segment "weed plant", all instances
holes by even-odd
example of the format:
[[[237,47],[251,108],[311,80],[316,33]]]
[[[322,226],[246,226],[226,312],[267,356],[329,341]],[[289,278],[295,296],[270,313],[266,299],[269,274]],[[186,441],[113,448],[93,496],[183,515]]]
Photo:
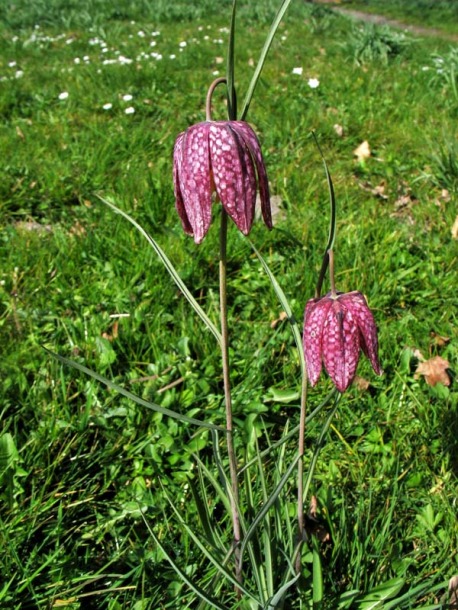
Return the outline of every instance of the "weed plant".
[[[173,142],[178,132],[200,120],[207,83],[224,70],[229,4],[181,3],[127,4],[98,2],[59,5],[34,1],[3,4],[0,10],[0,145],[4,153],[0,179],[1,231],[0,311],[2,432],[0,439],[0,536],[2,540],[0,606],[6,608],[196,608],[198,603],[151,538],[148,527],[188,575],[210,585],[213,574],[169,507],[170,496],[187,524],[197,523],[199,510],[191,482],[196,480],[195,453],[205,463],[212,459],[211,433],[154,413],[50,358],[42,344],[159,405],[205,421],[221,417],[222,376],[213,340],[136,230],[97,199],[96,192],[110,194],[156,238],[211,319],[217,318],[217,231],[211,231],[198,249],[183,235],[175,213],[171,174]],[[334,608],[346,591],[366,592],[394,578],[406,583],[385,608],[446,608],[447,580],[457,572],[457,345],[456,280],[457,242],[451,231],[456,215],[456,106],[448,82],[438,83],[429,67],[452,50],[441,38],[412,40],[408,52],[356,66],[345,44],[353,34],[348,20],[292,3],[271,49],[249,116],[260,138],[278,211],[271,235],[256,225],[251,237],[281,284],[299,321],[314,285],[326,239],[327,188],[319,155],[309,134],[314,129],[331,169],[340,204],[338,284],[346,291],[355,286],[367,295],[378,324],[384,378],[372,378],[367,362],[360,365],[361,382],[347,390],[323,443],[310,492],[317,498],[319,518],[331,540],[320,545],[326,608]],[[234,366],[233,389],[239,447],[246,447],[247,460],[296,426],[299,418],[299,363],[290,329],[261,264],[244,238],[230,229],[228,237],[229,314],[237,321],[230,353]],[[236,69],[238,90],[245,91],[271,19],[271,4],[241,6]],[[447,359],[450,385],[430,385],[416,370],[421,359]],[[324,412],[309,425],[306,459],[310,460],[328,412]],[[322,402],[332,385],[324,383],[310,393],[310,412]],[[277,482],[293,458],[293,451],[275,456]],[[271,521],[272,531],[294,522],[294,501],[281,522]],[[353,151],[367,139],[372,155],[356,157]],[[215,523],[225,524],[220,504],[210,505]],[[225,111],[223,96],[214,100],[216,113]],[[365,608],[363,596],[344,607]],[[255,486],[255,498],[262,505],[262,490]],[[303,560],[312,567],[312,553]]]

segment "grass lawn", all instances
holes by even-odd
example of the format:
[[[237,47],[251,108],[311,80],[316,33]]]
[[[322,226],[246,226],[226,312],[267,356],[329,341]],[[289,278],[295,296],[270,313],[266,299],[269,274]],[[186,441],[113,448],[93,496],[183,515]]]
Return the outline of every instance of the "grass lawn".
[[[156,239],[212,321],[218,323],[218,209],[206,240],[199,247],[183,232],[175,209],[172,176],[172,149],[177,134],[205,117],[205,96],[211,80],[224,74],[232,3],[201,0],[197,3],[88,0],[77,2],[21,0],[0,7],[0,224],[1,431],[0,436],[0,609],[207,609],[169,564],[170,555],[189,579],[215,594],[223,608],[259,609],[246,597],[239,604],[231,584],[223,584],[180,520],[180,516],[207,543],[199,521],[205,508],[223,548],[231,546],[230,522],[220,501],[211,495],[219,480],[215,463],[226,465],[223,442],[208,431],[144,408],[49,355],[45,347],[101,374],[147,401],[198,419],[224,426],[222,370],[216,342],[181,294],[154,252],[132,225],[101,202],[97,194],[113,199]],[[336,282],[339,290],[365,293],[378,325],[383,377],[375,376],[367,359],[361,358],[357,380],[344,395],[324,437],[307,499],[317,498],[317,517],[329,536],[311,538],[304,547],[301,586],[290,588],[284,608],[447,608],[447,581],[457,573],[458,414],[457,355],[458,48],[440,37],[412,37],[397,31],[361,25],[313,4],[292,3],[273,42],[247,118],[259,136],[278,213],[271,233],[258,221],[250,237],[279,281],[301,326],[306,301],[312,297],[328,233],[328,191],[322,161],[311,134],[314,130],[331,171],[337,199]],[[240,468],[299,424],[300,358],[281,304],[249,242],[229,223],[228,298],[236,449]],[[240,104],[243,99],[278,4],[269,1],[239,4],[236,31],[235,78]],[[294,436],[240,475],[248,524],[298,453]],[[264,549],[277,537],[294,541],[296,480],[292,475],[263,523]],[[310,464],[331,408],[325,405],[307,426],[305,465]],[[453,0],[429,4],[428,23],[448,30],[456,8]],[[308,394],[308,412],[319,406],[333,386],[325,375]],[[274,548],[269,564],[284,571],[293,551]],[[214,97],[213,117],[226,119],[223,86]],[[393,16],[413,20],[412,3],[393,3]],[[323,590],[322,601],[311,599],[318,557]],[[260,535],[250,555],[267,562]],[[374,595],[387,595],[385,605],[374,606]],[[208,495],[198,500],[195,490],[202,484]],[[246,587],[256,591],[247,567]],[[214,478],[201,483],[203,467]]]

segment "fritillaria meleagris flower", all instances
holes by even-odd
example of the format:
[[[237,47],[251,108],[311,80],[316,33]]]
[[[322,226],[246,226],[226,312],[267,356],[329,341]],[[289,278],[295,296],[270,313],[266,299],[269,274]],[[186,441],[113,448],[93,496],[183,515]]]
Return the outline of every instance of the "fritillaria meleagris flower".
[[[306,306],[304,322],[303,344],[309,379],[312,386],[316,384],[321,372],[322,363],[339,392],[344,392],[354,379],[361,349],[369,359],[375,372],[380,375],[382,371],[378,358],[378,344],[376,324],[364,296],[360,292],[354,291],[347,293],[329,293],[323,297],[309,300]]]
[[[192,126],[178,135],[174,148],[174,187],[177,209],[185,232],[193,236],[196,243],[200,243],[208,231],[211,221],[212,196],[215,191],[226,212],[244,234],[248,234],[251,229],[254,217],[257,189],[259,189],[263,219],[268,228],[272,228],[269,190],[267,176],[259,142],[253,130],[245,121],[205,121]]]

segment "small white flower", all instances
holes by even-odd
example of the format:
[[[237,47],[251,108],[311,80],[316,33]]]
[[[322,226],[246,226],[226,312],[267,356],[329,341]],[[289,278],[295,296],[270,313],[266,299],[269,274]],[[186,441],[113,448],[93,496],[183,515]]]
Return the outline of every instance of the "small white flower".
[[[103,105],[103,109],[105,110],[109,110],[112,109],[112,103],[106,103]]]
[[[308,84],[310,88],[315,89],[319,87],[320,81],[316,78],[309,78],[308,80]]]
[[[292,73],[296,75],[302,75],[303,72],[303,68],[301,67],[295,67],[294,69],[293,67]]]
[[[74,58],[74,62],[75,64],[79,64],[81,63],[81,59],[79,57],[75,57],[77,58]]]
[[[174,54],[172,54],[168,57],[173,60],[174,59],[176,59],[176,55]]]
[[[218,70],[214,70],[212,73],[212,75],[217,76],[219,75],[219,71]]]
[[[8,64],[9,67],[11,68],[16,66],[17,64],[17,62],[15,61],[10,61]]]
[[[135,108],[131,106],[129,107],[127,107],[124,112],[129,115],[135,113]]]
[[[137,34],[138,36],[143,38],[144,36],[145,38],[145,32],[141,30],[137,32]]]
[[[122,100],[126,102],[131,101],[133,98],[134,97],[130,94],[125,94],[122,96]]]
[[[61,100],[65,100],[69,97],[69,93],[67,91],[63,91],[65,92],[61,92],[58,96],[58,99]]]
[[[15,78],[18,79],[23,77],[24,73],[22,70],[17,70],[15,73]]]
[[[187,42],[186,41],[182,41],[179,43],[179,47],[183,48],[187,46]]]
[[[150,46],[153,47],[155,47],[157,44],[157,42],[153,40],[153,41],[150,42]]]
[[[150,34],[154,37],[158,36],[160,35],[160,31],[154,31]]]

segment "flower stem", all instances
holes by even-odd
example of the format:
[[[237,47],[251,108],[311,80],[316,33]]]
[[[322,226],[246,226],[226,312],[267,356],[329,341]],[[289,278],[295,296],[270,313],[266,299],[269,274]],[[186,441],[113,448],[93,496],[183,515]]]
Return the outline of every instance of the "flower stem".
[[[219,77],[212,82],[208,90],[206,100],[206,107],[205,105],[206,113],[206,121],[212,121],[211,114],[211,102],[213,93],[215,89],[219,84],[223,83],[227,83],[227,79],[224,77]]]
[[[335,286],[334,264],[334,254],[332,249],[329,249],[327,255],[328,253],[329,267],[329,275],[331,291],[331,296],[336,298],[337,294]]]
[[[301,569],[301,548],[305,538],[304,498],[303,495],[303,476],[304,468],[303,461],[305,450],[306,411],[307,401],[307,390],[308,382],[307,371],[305,370],[302,377],[301,401],[299,430],[298,447],[299,456],[298,467],[297,492],[297,504],[298,536],[299,548],[296,559],[296,573],[299,573]]]
[[[241,532],[239,514],[239,490],[237,472],[237,463],[234,445],[231,392],[230,381],[230,371],[228,345],[227,287],[227,227],[228,219],[227,214],[222,207],[221,212],[219,276],[220,290],[220,313],[221,317],[222,359],[225,405],[226,421],[226,438],[230,472],[231,490],[230,498],[235,564],[235,572],[237,580],[241,583],[242,577],[242,571],[240,551]]]

